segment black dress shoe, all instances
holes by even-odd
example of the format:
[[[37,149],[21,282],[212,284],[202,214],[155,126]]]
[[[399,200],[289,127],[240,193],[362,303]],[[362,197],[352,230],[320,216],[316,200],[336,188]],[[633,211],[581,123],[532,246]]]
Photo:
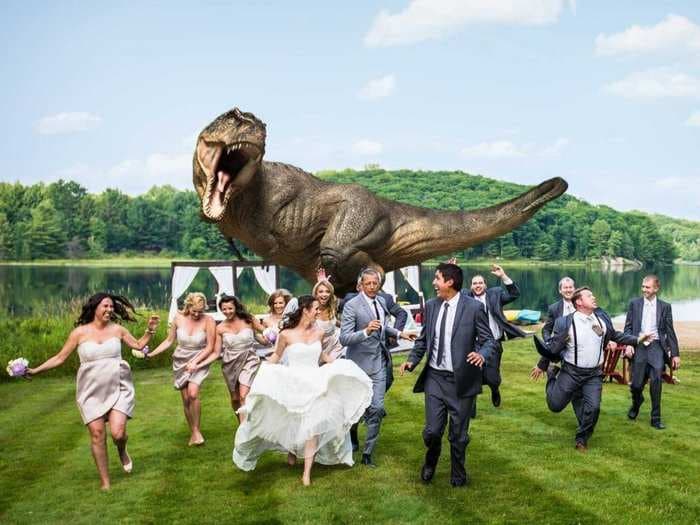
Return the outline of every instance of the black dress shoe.
[[[494,407],[499,407],[501,404],[501,398],[500,389],[496,388],[491,390],[491,397],[492,403]]]
[[[627,415],[630,420],[635,420],[638,416],[640,407],[637,405],[633,404],[630,408]]]
[[[434,476],[435,471],[435,467],[424,464],[422,467],[420,475],[421,476],[421,480],[425,483],[429,483],[432,479]]]
[[[361,464],[371,468],[375,468],[377,464],[373,463],[373,462],[370,454],[364,454],[362,455]]]
[[[451,479],[450,482],[451,486],[456,488],[459,487],[463,487],[469,485],[470,481],[470,479],[468,475],[465,478],[461,479]]]
[[[651,423],[651,426],[658,430],[662,430],[666,429],[666,426],[660,421],[656,421]]]

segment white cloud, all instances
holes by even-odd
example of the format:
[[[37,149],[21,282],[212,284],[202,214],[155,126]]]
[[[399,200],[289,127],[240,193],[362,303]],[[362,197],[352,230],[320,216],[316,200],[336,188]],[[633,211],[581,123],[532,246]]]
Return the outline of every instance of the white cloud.
[[[370,80],[360,91],[358,94],[359,98],[366,100],[374,100],[374,99],[386,97],[392,94],[396,85],[396,80],[394,74],[390,74],[382,77]]]
[[[560,137],[553,143],[542,148],[540,152],[540,156],[551,157],[556,156],[560,154],[563,149],[567,147],[570,143],[569,139],[564,137]]]
[[[461,154],[468,158],[488,158],[492,159],[522,157],[525,156],[528,148],[525,146],[518,146],[507,140],[498,140],[490,142],[482,142],[478,144],[466,147],[461,150]]]
[[[470,158],[500,159],[517,158],[528,156],[539,157],[557,157],[570,143],[570,139],[563,137],[559,137],[554,142],[542,146],[532,143],[516,144],[509,140],[502,140],[488,141],[465,147],[460,152],[463,157]]]
[[[47,116],[40,119],[37,124],[37,132],[42,135],[66,134],[90,130],[97,126],[103,120],[99,116],[86,112],[65,112]]]
[[[686,17],[670,14],[665,19],[653,26],[644,27],[636,25],[630,27],[622,32],[609,35],[599,34],[596,39],[596,54],[601,55],[639,54],[670,50],[681,50],[700,51],[700,27]]]
[[[671,176],[655,180],[655,185],[659,188],[667,190],[679,190],[688,191],[694,188],[700,197],[700,192],[696,189],[700,188],[700,177],[696,176],[685,177]]]
[[[689,117],[685,124],[688,126],[696,127],[700,127],[700,111],[696,111]]]
[[[676,72],[666,68],[659,68],[645,71],[632,73],[622,80],[610,83],[605,86],[605,90],[609,93],[627,98],[637,99],[650,98],[683,97],[695,97],[700,96],[700,79],[681,72]]]
[[[405,9],[393,14],[386,10],[381,10],[374,20],[370,29],[364,39],[364,44],[370,47],[410,44],[430,39],[441,38],[468,24],[479,24],[542,25],[551,24],[557,21],[565,4],[565,0],[412,0]],[[570,8],[575,12],[575,2],[569,2]]]
[[[90,192],[100,192],[107,188],[117,188],[131,195],[137,195],[143,193],[155,185],[171,185],[180,189],[192,189],[192,153],[184,153],[169,154],[163,153],[154,153],[143,159],[128,159],[106,169],[95,168],[81,162],[57,171],[54,178],[62,178],[75,181],[86,187]]]
[[[366,139],[362,139],[357,141],[352,145],[351,150],[354,153],[360,155],[377,155],[383,152],[383,145],[378,142]]]

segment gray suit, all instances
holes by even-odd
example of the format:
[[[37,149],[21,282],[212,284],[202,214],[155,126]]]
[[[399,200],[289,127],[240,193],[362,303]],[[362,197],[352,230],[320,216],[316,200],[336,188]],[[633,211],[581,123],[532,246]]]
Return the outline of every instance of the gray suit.
[[[450,424],[448,438],[450,443],[451,463],[451,477],[453,482],[462,482],[466,479],[465,460],[468,437],[469,420],[476,395],[481,392],[482,370],[468,363],[467,356],[474,351],[480,353],[486,361],[495,350],[496,342],[490,329],[487,315],[482,303],[468,296],[465,291],[461,291],[452,328],[452,336],[450,341],[452,372],[433,369],[426,363],[414,387],[414,392],[425,392],[425,414],[426,420],[423,437],[427,449],[425,463],[432,468],[436,466],[441,450],[441,442],[448,415]],[[425,319],[421,332],[408,358],[414,369],[427,352],[430,363],[430,355],[434,351],[436,336],[439,330],[437,319],[444,300],[437,298],[427,302],[425,308]]]
[[[376,296],[377,309],[382,312],[384,322],[382,329],[367,335],[364,330],[371,320],[377,320],[377,315],[373,308],[368,303],[365,295],[362,292],[345,304],[341,318],[340,343],[347,347],[346,358],[356,363],[370,378],[373,384],[373,393],[372,402],[365,413],[364,418],[367,428],[367,432],[363,454],[371,455],[377,441],[382,419],[385,415],[384,408],[384,398],[386,392],[393,381],[393,376],[391,355],[386,345],[386,335],[397,337],[400,332],[388,325],[389,313],[382,297]]]

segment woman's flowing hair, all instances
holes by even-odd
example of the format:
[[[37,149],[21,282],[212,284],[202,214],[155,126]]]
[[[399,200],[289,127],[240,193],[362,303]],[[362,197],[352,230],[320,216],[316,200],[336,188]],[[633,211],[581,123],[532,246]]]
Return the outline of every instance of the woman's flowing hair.
[[[183,309],[179,312],[185,316],[189,316],[193,307],[200,307],[206,310],[207,302],[206,296],[200,292],[192,292],[187,295],[183,305]]]
[[[281,330],[296,328],[300,322],[304,311],[310,308],[316,300],[312,295],[303,295],[298,297],[298,308],[288,314],[288,315],[283,321]]]
[[[314,286],[312,290],[312,295],[316,298],[318,289],[322,286],[327,288],[330,292],[330,296],[328,302],[325,307],[320,305],[321,309],[329,311],[329,319],[334,321],[337,317],[337,309],[338,307],[333,285],[327,279],[323,279],[325,280],[318,281]]]
[[[222,304],[227,303],[233,303],[235,312],[235,316],[243,320],[247,323],[252,325],[254,323],[254,319],[252,315],[248,312],[246,308],[240,300],[234,296],[231,296],[226,294],[222,294],[218,302],[219,309],[221,309]]]
[[[281,288],[273,291],[270,295],[268,299],[267,304],[269,308],[269,313],[274,314],[273,307],[275,301],[278,297],[282,297],[284,300],[285,306],[288,304],[292,297],[292,295],[287,289]]]
[[[83,306],[80,314],[74,326],[78,326],[88,324],[94,320],[96,309],[103,300],[107,298],[111,299],[114,309],[110,320],[114,322],[123,321],[136,321],[136,313],[134,307],[126,297],[105,292],[98,292],[90,297]]]

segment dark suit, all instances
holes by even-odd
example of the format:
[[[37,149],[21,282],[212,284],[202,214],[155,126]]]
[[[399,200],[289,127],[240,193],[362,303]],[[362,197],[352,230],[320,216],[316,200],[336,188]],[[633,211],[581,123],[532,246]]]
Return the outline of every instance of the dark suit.
[[[661,405],[662,375],[665,361],[670,363],[670,357],[679,356],[678,342],[673,325],[671,304],[660,300],[656,297],[656,319],[658,338],[648,345],[642,344],[637,345],[632,361],[632,381],[630,386],[633,404],[638,409],[643,401],[643,391],[645,383],[649,379],[650,394],[652,403],[651,416],[652,423],[659,422],[661,418]],[[626,318],[624,330],[626,334],[637,336],[641,332],[644,303],[644,298],[640,297],[630,301]]]
[[[542,336],[544,341],[548,341],[551,337],[555,321],[559,318],[563,316],[564,308],[564,300],[561,299],[553,303],[548,306],[547,316],[542,329]],[[544,357],[543,356],[537,364],[537,367],[541,370],[546,371],[550,364],[549,360]]]
[[[603,378],[602,366],[585,368],[563,361],[561,370],[558,375],[550,375],[546,385],[546,398],[548,406],[553,412],[561,412],[571,401],[578,421],[578,427],[576,433],[576,442],[586,444],[593,432],[599,416]],[[545,344],[554,360],[567,350],[574,313],[556,319],[552,336]],[[600,345],[600,355],[603,356],[604,349],[611,340],[621,344],[637,344],[637,338],[615,330],[609,315],[598,307],[594,312],[600,322],[605,325],[605,333]]]
[[[394,326],[398,331],[402,331],[406,324],[408,317],[407,312],[399,305],[395,301],[392,295],[380,290],[378,293],[384,300],[386,308],[389,314],[395,318]],[[345,295],[343,299],[339,304],[339,309],[342,313],[343,305],[359,294],[357,292],[350,292]],[[389,349],[397,347],[398,345],[396,338],[386,334],[386,342]]]
[[[485,289],[487,313],[491,314],[500,328],[502,333],[501,339],[496,342],[495,350],[485,364],[483,371],[484,381],[492,390],[497,390],[501,383],[500,364],[503,350],[501,341],[505,339],[510,339],[527,336],[521,329],[509,323],[505,317],[503,310],[503,306],[512,302],[520,296],[519,290],[516,284],[513,282],[505,286],[505,288],[499,286]],[[467,292],[470,297],[475,297],[472,291]]]
[[[425,426],[422,437],[427,448],[425,463],[434,468],[440,455],[442,438],[449,413],[449,429],[448,438],[450,445],[452,476],[452,482],[462,482],[466,479],[465,462],[466,449],[469,439],[468,435],[469,419],[475,397],[481,390],[482,374],[480,369],[466,362],[467,355],[476,350],[487,360],[495,345],[485,311],[480,303],[461,290],[455,313],[450,344],[453,372],[433,369],[429,364],[438,332],[437,319],[444,300],[437,298],[427,301],[425,308],[425,317],[421,331],[407,360],[412,363],[414,369],[427,351],[427,362],[417,380],[413,392],[425,392]]]

